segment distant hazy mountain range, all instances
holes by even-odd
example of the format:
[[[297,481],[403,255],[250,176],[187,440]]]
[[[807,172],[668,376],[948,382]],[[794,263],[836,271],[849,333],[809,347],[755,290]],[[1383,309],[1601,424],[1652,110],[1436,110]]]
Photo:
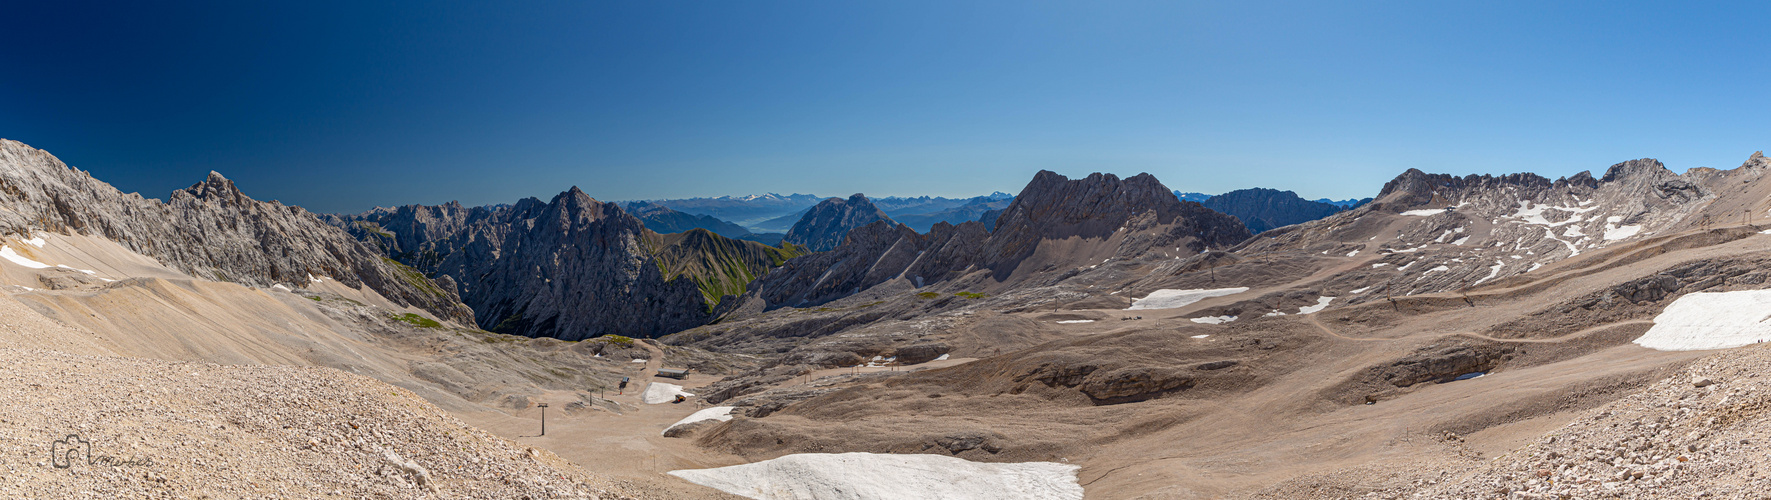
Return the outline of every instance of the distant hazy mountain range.
[[[647,227],[659,233],[674,232],[698,226],[731,237],[774,244],[779,241],[779,235],[770,240],[770,233],[785,233],[796,225],[811,208],[826,198],[807,194],[782,195],[770,193],[761,195],[727,196],[704,198],[654,200],[627,203],[629,207],[655,205],[693,216],[708,216],[743,228],[756,237],[734,236],[717,229],[712,222],[695,223],[673,216],[668,221],[648,222]],[[938,222],[960,223],[978,219],[986,211],[1004,209],[1014,196],[1000,191],[986,195],[967,198],[925,197],[884,197],[868,200],[893,219],[921,232],[927,232]],[[670,226],[674,223],[686,223],[690,226]]]

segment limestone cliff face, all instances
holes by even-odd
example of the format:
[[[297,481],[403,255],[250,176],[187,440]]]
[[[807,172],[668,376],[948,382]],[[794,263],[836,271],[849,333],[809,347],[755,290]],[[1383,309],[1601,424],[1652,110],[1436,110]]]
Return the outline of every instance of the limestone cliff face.
[[[172,193],[165,202],[131,193],[126,194],[80,170],[67,166],[50,154],[15,141],[0,139],[0,233],[24,235],[36,230],[101,236],[195,277],[260,286],[280,285],[306,287],[312,278],[328,277],[352,287],[368,286],[397,304],[417,306],[454,322],[473,323],[473,314],[446,283],[439,284],[397,263],[384,260],[379,252],[299,207],[257,201],[243,194],[232,181],[213,171],[205,181]]]
[[[1186,248],[1191,252],[1234,246],[1251,236],[1238,220],[1191,202],[1182,202],[1152,176],[1143,174],[1122,180],[1115,176],[1099,173],[1074,181],[1052,172],[1042,170],[998,217],[993,231],[977,220],[957,225],[937,223],[927,235],[887,221],[876,221],[848,232],[842,243],[830,251],[797,258],[760,280],[753,288],[771,307],[813,305],[844,297],[900,276],[919,287],[953,279],[978,270],[988,270],[998,283],[1042,274],[1047,270],[1067,270],[1086,264],[1061,252],[1049,252],[1035,269],[1022,269],[1023,262],[1036,254],[1042,244],[1055,240],[1080,240],[1082,245],[1115,257],[1137,255],[1156,247]]]
[[[787,233],[783,241],[803,246],[812,251],[826,251],[834,249],[842,242],[849,231],[878,221],[891,221],[890,217],[878,208],[862,194],[857,193],[847,199],[829,198],[812,207]]]
[[[477,312],[481,327],[496,332],[574,340],[609,334],[638,337],[658,336],[705,324],[714,318],[725,296],[742,294],[752,280],[800,253],[795,247],[775,248],[754,242],[729,239],[701,229],[663,236],[646,229],[644,223],[615,204],[596,201],[575,187],[545,202],[531,197],[507,206],[466,208],[457,203],[434,206],[408,206],[332,218],[332,222],[383,248],[387,255],[458,286],[463,300]]]
[[[1728,170],[1695,168],[1678,175],[1654,159],[1637,159],[1611,165],[1600,178],[1586,172],[1554,180],[1530,173],[1454,176],[1409,169],[1387,183],[1371,203],[1319,220],[1269,231],[1237,250],[1245,255],[1292,251],[1318,255],[1383,256],[1361,272],[1369,286],[1350,287],[1370,290],[1351,301],[1380,297],[1452,291],[1499,282],[1582,254],[1682,231],[1764,223],[1766,194],[1771,193],[1771,163],[1756,153],[1739,168]],[[1754,234],[1758,228],[1728,234]]]

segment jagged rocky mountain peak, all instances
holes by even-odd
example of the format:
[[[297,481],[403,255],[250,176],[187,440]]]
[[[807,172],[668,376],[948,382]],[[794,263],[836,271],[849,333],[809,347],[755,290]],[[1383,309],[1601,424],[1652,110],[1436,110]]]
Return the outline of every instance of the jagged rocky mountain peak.
[[[809,209],[786,234],[782,241],[803,246],[813,251],[826,251],[836,248],[851,230],[878,221],[893,221],[890,217],[876,206],[863,194],[857,193],[845,199],[833,197],[826,199]]]
[[[1666,168],[1659,160],[1648,158],[1623,161],[1608,168],[1601,182],[1612,182],[1642,176],[1653,179],[1677,177],[1675,173]]]

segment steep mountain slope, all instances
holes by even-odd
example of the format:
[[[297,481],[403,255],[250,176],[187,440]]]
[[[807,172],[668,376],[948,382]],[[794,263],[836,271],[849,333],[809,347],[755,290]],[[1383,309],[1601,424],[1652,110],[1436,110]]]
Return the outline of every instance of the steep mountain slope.
[[[415,305],[443,319],[469,324],[474,320],[473,312],[463,305],[449,281],[435,282],[400,264],[382,258],[380,253],[299,207],[252,200],[219,173],[211,172],[205,181],[172,193],[166,202],[121,192],[81,171],[67,166],[50,154],[15,141],[0,139],[0,234],[28,235],[40,231],[102,237],[187,274],[257,286],[305,287],[319,279],[328,277],[353,288],[366,286],[399,305]]]
[[[1625,245],[1682,230],[1759,220],[1770,206],[1771,182],[1766,181],[1767,162],[1758,154],[1734,170],[1693,169],[1681,176],[1651,158],[1613,164],[1600,179],[1585,172],[1554,181],[1531,174],[1455,177],[1410,170],[1386,184],[1373,202],[1328,218],[1272,231],[1238,249],[1242,254],[1290,251],[1342,256],[1348,260],[1369,261],[1361,270],[1342,273],[1348,288],[1363,288],[1354,284],[1374,283],[1366,293],[1347,299],[1355,303],[1376,298],[1448,291],[1495,283],[1595,251]]]
[[[850,230],[878,221],[891,221],[890,217],[870,202],[863,194],[857,193],[846,199],[838,198],[829,198],[812,207],[785,235],[783,242],[804,246],[812,251],[826,251],[836,248]]]
[[[332,218],[333,222],[386,249],[388,255],[436,277],[459,283],[463,301],[479,313],[480,326],[496,332],[574,340],[608,334],[641,337],[661,335],[710,322],[722,295],[743,293],[745,283],[799,252],[722,237],[701,229],[661,237],[615,204],[596,201],[575,187],[545,203],[532,197],[503,208],[465,208],[457,203],[434,206],[404,206],[394,210]]]
[[[724,297],[743,295],[751,282],[790,259],[806,253],[803,248],[787,244],[784,248],[772,247],[755,242],[720,237],[705,229],[696,229],[685,232],[668,234],[648,233],[644,239],[647,249],[668,280],[685,277],[696,284],[709,308],[717,306]]]
[[[1336,205],[1304,200],[1292,192],[1261,188],[1252,188],[1233,191],[1212,197],[1200,203],[1208,208],[1237,217],[1247,226],[1251,233],[1261,233],[1274,228],[1320,219],[1341,212],[1342,208]]]
[[[974,292],[1008,290],[1029,281],[1064,280],[1108,261],[1143,258],[1155,251],[1154,259],[1175,259],[1211,248],[1229,248],[1250,236],[1237,220],[1190,202],[1179,202],[1152,176],[1143,174],[1122,180],[1112,175],[1097,174],[1073,181],[1050,171],[1041,171],[1001,214],[994,233],[977,221],[954,225],[938,222],[927,235],[881,220],[853,230],[834,251],[796,258],[752,286],[765,308],[812,306],[836,300],[897,279],[915,289],[949,281]]]
[[[704,229],[728,238],[742,238],[752,234],[749,230],[735,224],[708,215],[695,215],[677,211],[656,203],[646,202],[634,202],[626,205],[626,211],[640,219],[646,228],[660,234],[680,233],[699,228]]]

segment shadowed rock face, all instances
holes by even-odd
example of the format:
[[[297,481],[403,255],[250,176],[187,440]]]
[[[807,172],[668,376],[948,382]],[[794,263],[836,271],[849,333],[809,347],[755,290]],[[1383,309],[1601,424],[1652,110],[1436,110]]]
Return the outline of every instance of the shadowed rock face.
[[[977,269],[989,269],[998,282],[1006,280],[1045,241],[1079,237],[1102,244],[1119,232],[1144,234],[1120,244],[1119,251],[1132,256],[1152,246],[1186,246],[1196,252],[1208,247],[1226,248],[1249,238],[1249,232],[1238,220],[1191,202],[1182,202],[1151,176],[1143,174],[1122,180],[1112,175],[1096,174],[1074,181],[1052,172],[1042,170],[1000,215],[993,233],[981,222],[937,223],[928,234],[918,234],[909,228],[882,220],[854,229],[835,250],[796,258],[752,287],[772,307],[813,305],[835,300],[901,276],[918,287],[959,277]]]
[[[438,206],[408,206],[339,219],[340,223],[356,225],[358,233],[392,242],[387,251],[431,274],[450,277],[459,286],[462,299],[478,313],[480,327],[496,332],[574,340],[609,334],[646,337],[704,324],[710,317],[699,290],[691,280],[668,280],[644,248],[644,224],[614,204],[596,201],[575,187],[546,202],[531,197],[509,206],[464,208],[457,203]]]
[[[251,199],[219,173],[211,172],[206,180],[170,194],[167,202],[124,193],[82,171],[69,167],[48,153],[12,140],[0,140],[0,233],[23,235],[36,230],[101,236],[193,276],[256,286],[285,285],[305,288],[313,277],[330,277],[350,287],[368,286],[397,304],[416,306],[449,320],[472,324],[473,312],[461,303],[452,286],[436,283],[399,264],[383,259],[379,252],[301,208]]]
[[[708,323],[723,296],[741,294],[750,281],[800,252],[730,239],[699,229],[664,236],[647,230],[642,222],[613,203],[598,202],[575,187],[546,202],[531,197],[507,206],[463,208],[459,203],[379,209],[362,215],[333,217],[333,223],[349,228],[359,237],[380,245],[390,256],[458,286],[463,300],[478,313],[480,327],[496,332],[574,340],[609,334],[638,337],[657,336]]]
[[[1208,208],[1237,217],[1247,226],[1251,233],[1260,233],[1271,229],[1324,218],[1342,211],[1342,207],[1326,203],[1304,200],[1292,192],[1260,188],[1233,191],[1209,198],[1201,203]]]
[[[836,248],[851,230],[878,221],[891,221],[890,217],[873,205],[864,195],[857,193],[847,199],[829,198],[810,209],[787,233],[783,241],[803,246],[812,251],[827,251]]]

